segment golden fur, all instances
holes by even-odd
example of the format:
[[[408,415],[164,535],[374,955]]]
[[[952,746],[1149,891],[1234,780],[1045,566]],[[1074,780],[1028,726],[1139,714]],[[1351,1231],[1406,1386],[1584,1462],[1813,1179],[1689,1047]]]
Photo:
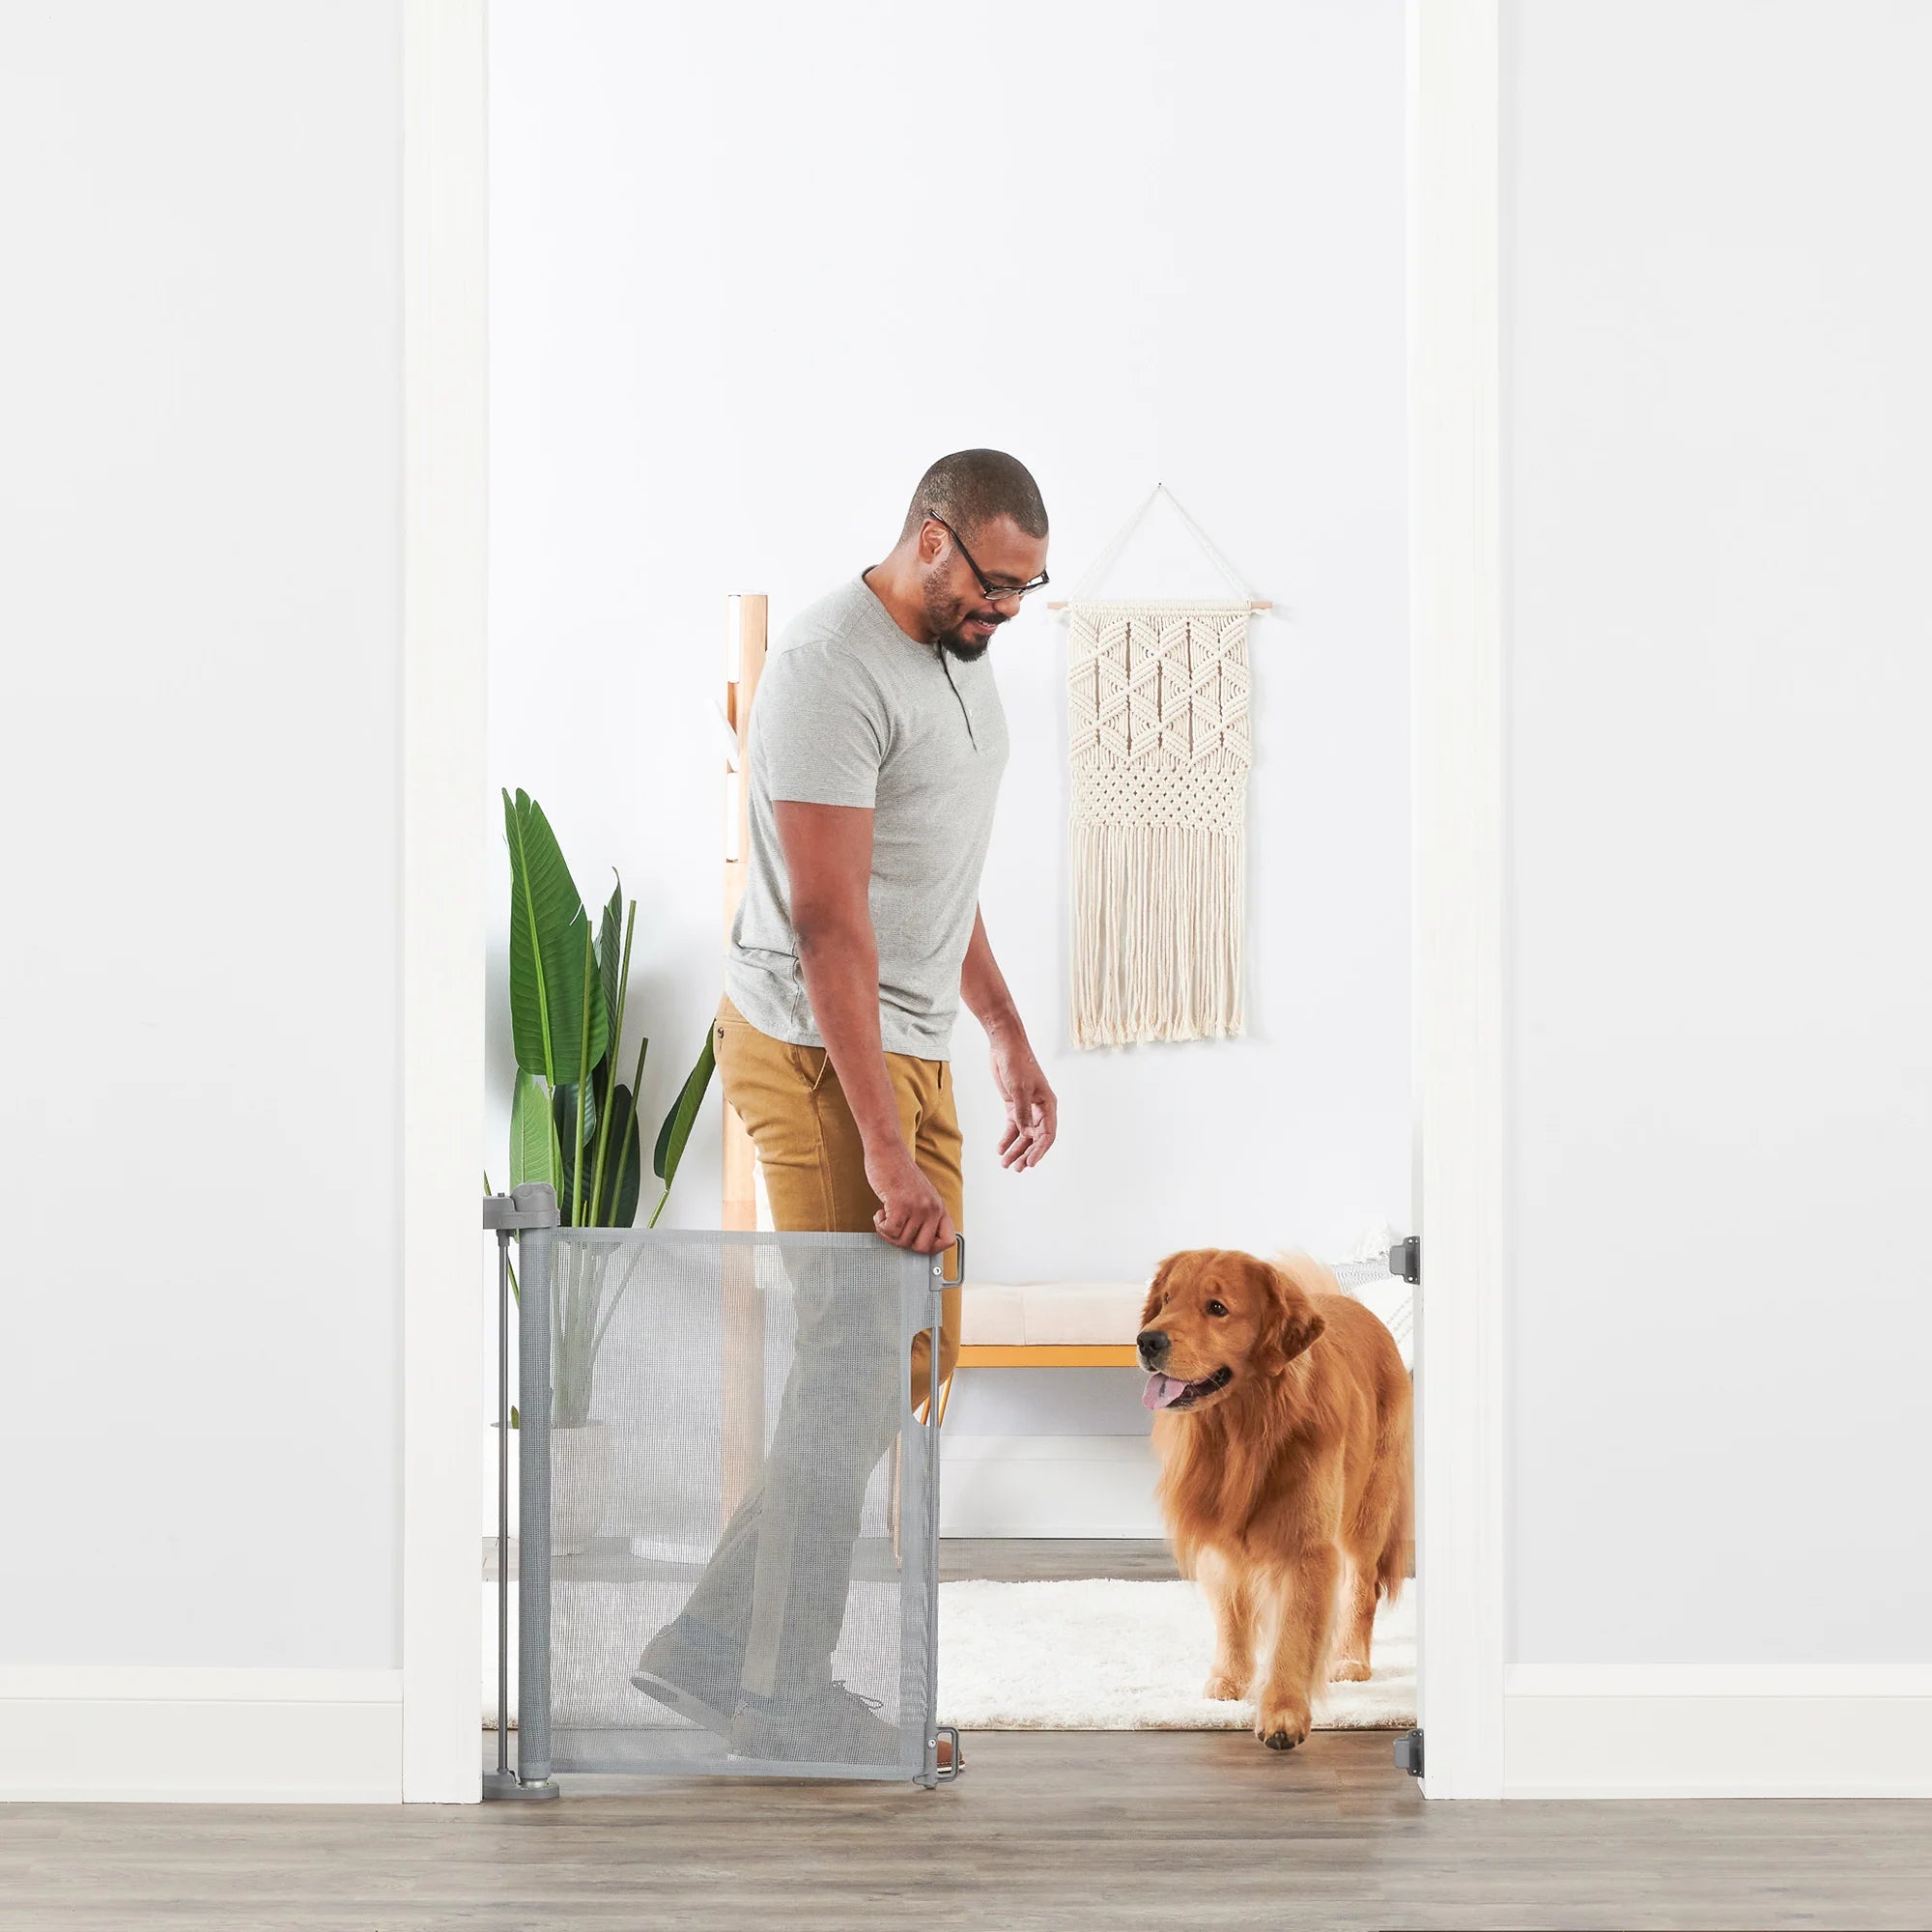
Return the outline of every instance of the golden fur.
[[[1197,1249],[1163,1261],[1148,1294],[1139,1340],[1143,1366],[1156,1372],[1149,1401],[1183,1382],[1179,1406],[1157,1408],[1152,1435],[1162,1466],[1159,1493],[1179,1567],[1202,1582],[1215,1610],[1218,1647],[1205,1694],[1216,1698],[1254,1698],[1257,1736],[1271,1748],[1290,1749],[1308,1736],[1313,1696],[1322,1681],[1367,1679],[1376,1605],[1400,1591],[1412,1547],[1411,1387],[1393,1338],[1375,1314],[1341,1293],[1328,1269],[1299,1254],[1269,1263],[1236,1251]]]

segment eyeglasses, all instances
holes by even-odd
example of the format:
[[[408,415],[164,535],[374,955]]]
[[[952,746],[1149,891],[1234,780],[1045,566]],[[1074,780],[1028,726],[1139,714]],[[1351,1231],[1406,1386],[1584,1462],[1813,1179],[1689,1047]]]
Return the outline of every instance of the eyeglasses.
[[[976,579],[983,595],[992,603],[1011,601],[1016,603],[1049,583],[1049,575],[1044,571],[1037,578],[1019,585],[997,585],[989,580],[974,558],[958,532],[944,519],[939,517],[928,508],[924,514],[949,533]]]

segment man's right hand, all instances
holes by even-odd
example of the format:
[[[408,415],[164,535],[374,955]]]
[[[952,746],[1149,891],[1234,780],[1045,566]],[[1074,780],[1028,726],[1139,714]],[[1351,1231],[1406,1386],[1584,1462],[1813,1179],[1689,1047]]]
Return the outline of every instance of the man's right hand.
[[[884,1239],[910,1251],[928,1254],[941,1252],[954,1244],[956,1231],[941,1197],[914,1160],[909,1150],[901,1142],[894,1147],[866,1152],[867,1179],[882,1204],[875,1216],[875,1229]]]

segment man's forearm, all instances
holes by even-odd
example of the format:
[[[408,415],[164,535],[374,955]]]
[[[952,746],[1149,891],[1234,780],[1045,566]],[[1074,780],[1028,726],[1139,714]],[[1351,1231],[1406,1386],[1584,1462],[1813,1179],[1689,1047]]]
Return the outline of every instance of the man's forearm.
[[[991,950],[982,917],[976,911],[974,930],[962,969],[961,998],[991,1039],[1009,1032],[1025,1037],[1019,1013]]]
[[[799,958],[813,1020],[825,1045],[867,1151],[904,1141],[896,1103],[885,1063],[880,1025],[876,937],[867,922],[830,922],[798,931]]]

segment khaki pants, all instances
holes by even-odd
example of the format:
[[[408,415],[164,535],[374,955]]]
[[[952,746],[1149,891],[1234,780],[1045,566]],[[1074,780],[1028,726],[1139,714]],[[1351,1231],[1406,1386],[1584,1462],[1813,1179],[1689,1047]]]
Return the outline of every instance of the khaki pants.
[[[714,1027],[714,1051],[724,1097],[741,1117],[758,1153],[776,1228],[783,1232],[871,1232],[880,1203],[867,1180],[860,1135],[826,1049],[787,1044],[750,1025],[726,998],[721,1005]],[[961,1145],[949,1063],[890,1053],[885,1056],[904,1138],[919,1167],[940,1195],[956,1228],[963,1231]],[[940,1375],[951,1377],[959,1350],[960,1293],[951,1289],[942,1295]],[[923,1403],[930,1389],[929,1331],[915,1338],[910,1365],[914,1406]]]
[[[789,1259],[798,1322],[796,1350],[762,1473],[735,1510],[678,1620],[695,1642],[739,1671],[741,1692],[759,1710],[783,1714],[788,1699],[809,1699],[826,1685],[849,1597],[853,1557],[869,1474],[894,1442],[900,1417],[887,1378],[903,1332],[897,1300],[840,1293],[836,1257],[822,1252]],[[726,1000],[715,1022],[714,1048],[725,1096],[744,1121],[758,1151],[777,1228],[786,1232],[871,1232],[878,1202],[866,1181],[860,1138],[826,1051],[781,1043],[751,1026]],[[960,1210],[960,1144],[947,1065],[892,1054],[887,1060],[907,1143],[957,1223]],[[957,1352],[959,1295],[954,1290],[942,1296],[941,1373],[949,1373]],[[930,1330],[913,1341],[911,1395],[915,1406],[930,1395]]]

